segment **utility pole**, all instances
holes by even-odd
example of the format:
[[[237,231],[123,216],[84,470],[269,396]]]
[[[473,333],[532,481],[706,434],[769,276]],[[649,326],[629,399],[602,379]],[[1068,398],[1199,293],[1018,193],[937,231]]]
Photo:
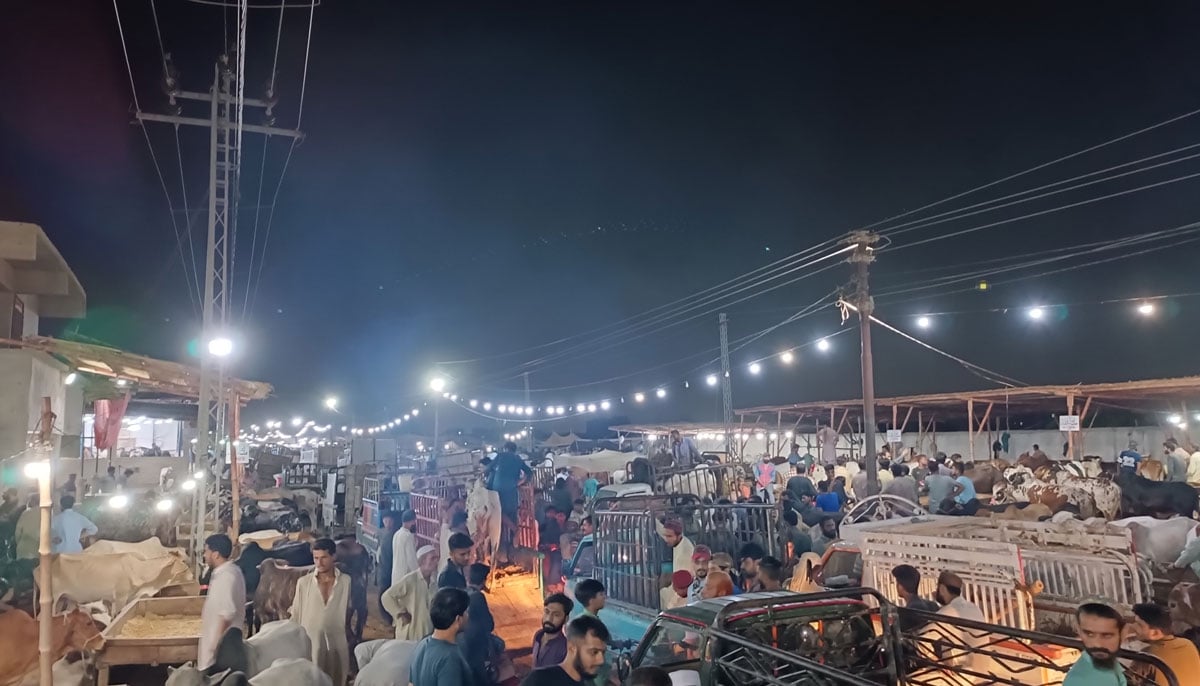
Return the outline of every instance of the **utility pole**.
[[[866,463],[868,494],[873,495],[878,494],[878,464],[876,448],[877,423],[875,417],[875,402],[870,321],[873,313],[873,301],[869,289],[869,264],[874,261],[874,246],[878,241],[878,235],[865,231],[855,231],[844,241],[856,247],[847,260],[856,266],[852,284],[853,288],[847,299],[857,310],[860,324],[864,435],[864,456]]]
[[[524,384],[524,398],[526,407],[532,407],[531,399],[529,371],[523,372]],[[532,431],[533,427],[531,421],[526,427],[528,434],[528,454],[532,457],[533,454],[534,440]]]
[[[225,368],[224,358],[210,353],[209,342],[229,335],[227,304],[229,296],[230,228],[236,217],[241,132],[302,138],[301,131],[265,126],[243,124],[235,114],[241,106],[263,108],[268,122],[273,118],[274,94],[268,94],[270,101],[243,97],[228,54],[222,54],[214,67],[214,77],[210,92],[205,93],[180,90],[173,71],[164,75],[171,115],[137,112],[136,118],[142,125],[151,122],[208,128],[210,133],[208,214],[202,331],[200,345],[201,367],[198,407],[195,469],[204,472],[204,481],[197,484],[197,490],[204,489],[198,500],[197,526],[192,533],[193,548],[198,560],[211,516],[214,531],[218,528],[222,463],[221,445],[226,421]],[[208,118],[182,116],[180,100],[207,103],[210,109]],[[231,453],[237,449],[226,439],[226,447]],[[231,467],[231,479],[236,470]]]
[[[728,336],[728,316],[724,313],[719,313],[721,380],[725,449],[728,458],[732,458],[734,445],[732,433],[733,418],[732,396]]]

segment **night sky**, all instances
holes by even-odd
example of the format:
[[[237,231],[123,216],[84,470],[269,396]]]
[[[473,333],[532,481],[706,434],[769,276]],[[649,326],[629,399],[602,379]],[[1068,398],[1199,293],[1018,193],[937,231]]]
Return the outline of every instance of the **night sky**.
[[[263,138],[246,136],[232,313],[241,349],[234,373],[274,384],[277,397],[248,411],[255,420],[298,414],[348,423],[318,410],[331,392],[360,426],[385,421],[422,402],[435,362],[488,358],[443,368],[463,397],[520,400],[520,364],[562,348],[527,349],[619,322],[844,233],[1200,107],[1200,6],[1195,3],[531,3],[417,3],[335,0],[316,8],[302,126],[308,138],[295,151],[280,190],[255,298],[247,299]],[[132,99],[113,8],[103,1],[16,3],[0,28],[6,62],[0,121],[0,218],[40,223],[75,270],[89,295],[89,317],[79,322],[47,322],[45,333],[76,336],[170,359],[185,359],[199,328],[162,188],[139,129],[130,125]],[[946,312],[922,338],[956,355],[1028,383],[1093,382],[1194,374],[1199,298],[1170,299],[1152,320],[1138,319],[1131,303],[1095,305],[1101,300],[1195,291],[1200,243],[1185,243],[1167,250],[977,291],[950,293],[965,284],[879,301],[879,317],[909,331],[919,312]],[[1067,194],[897,236],[872,269],[880,292],[975,268],[964,265],[1143,233],[1200,220],[1200,178],[911,248],[908,242],[1200,171],[1195,159]],[[678,326],[651,325],[644,336],[607,350],[574,350],[559,364],[532,368],[533,388],[583,387],[534,393],[535,405],[617,398],[669,384],[670,398],[612,412],[635,421],[717,419],[720,398],[702,383],[718,340],[715,312]],[[735,406],[859,396],[857,333],[837,336],[828,355],[805,348],[788,371],[768,359],[759,378],[744,373],[748,362],[842,329],[837,309],[828,308],[762,338],[734,355]],[[926,211],[933,214],[1197,143],[1199,116]],[[222,9],[178,0],[159,0],[160,31],[188,90],[206,90],[223,40]],[[990,386],[953,363],[884,331],[876,331],[877,391],[881,396]],[[769,327],[848,281],[850,266],[844,265],[730,307],[732,339]],[[149,2],[119,1],[142,110],[164,113],[159,54]],[[279,60],[279,126],[295,126],[309,12],[297,9],[286,14]],[[250,18],[246,94],[259,97],[269,76],[278,12],[254,9]],[[207,179],[207,132],[184,128],[180,134],[189,206],[203,205]],[[183,231],[186,221],[172,129],[156,124],[148,129]],[[267,144],[262,205],[269,205],[288,145],[274,138]],[[1035,324],[1019,309],[1038,303],[1073,303]],[[255,265],[262,256],[269,208],[259,209]],[[192,229],[194,251],[202,267],[203,213]],[[448,422],[487,424],[465,414]]]

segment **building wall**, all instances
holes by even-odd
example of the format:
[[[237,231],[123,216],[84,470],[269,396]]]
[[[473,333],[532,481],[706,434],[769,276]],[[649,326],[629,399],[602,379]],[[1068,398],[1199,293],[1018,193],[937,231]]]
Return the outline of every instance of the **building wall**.
[[[60,449],[60,435],[66,425],[79,419],[66,419],[65,385],[66,367],[44,353],[20,349],[2,349],[0,353],[0,460],[23,452],[40,420],[41,399],[47,396],[51,398],[51,406],[57,417],[54,437],[54,448],[56,452]],[[4,471],[3,478],[6,482],[21,475]]]

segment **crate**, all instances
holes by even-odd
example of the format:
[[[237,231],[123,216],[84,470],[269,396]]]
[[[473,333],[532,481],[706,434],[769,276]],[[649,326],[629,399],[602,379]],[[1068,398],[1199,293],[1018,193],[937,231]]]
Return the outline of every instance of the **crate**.
[[[165,615],[191,615],[200,616],[205,599],[202,595],[188,597],[146,598],[138,600],[125,608],[102,633],[105,642],[102,651],[97,655],[98,686],[109,686],[109,671],[112,666],[145,664],[154,665],[168,664],[173,665],[197,660],[199,636],[153,638],[120,637],[122,627],[130,618],[148,614]]]

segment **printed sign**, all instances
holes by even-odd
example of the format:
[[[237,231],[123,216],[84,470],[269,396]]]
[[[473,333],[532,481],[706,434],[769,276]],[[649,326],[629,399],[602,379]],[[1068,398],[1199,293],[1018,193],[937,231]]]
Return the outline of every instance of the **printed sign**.
[[[889,444],[902,443],[902,431],[897,429],[888,429],[887,432],[887,441]]]
[[[317,463],[317,451],[312,449],[300,450],[299,463],[304,464],[313,464]]]
[[[1076,415],[1059,415],[1059,423],[1060,431],[1067,432],[1076,432],[1080,431],[1080,417]]]

